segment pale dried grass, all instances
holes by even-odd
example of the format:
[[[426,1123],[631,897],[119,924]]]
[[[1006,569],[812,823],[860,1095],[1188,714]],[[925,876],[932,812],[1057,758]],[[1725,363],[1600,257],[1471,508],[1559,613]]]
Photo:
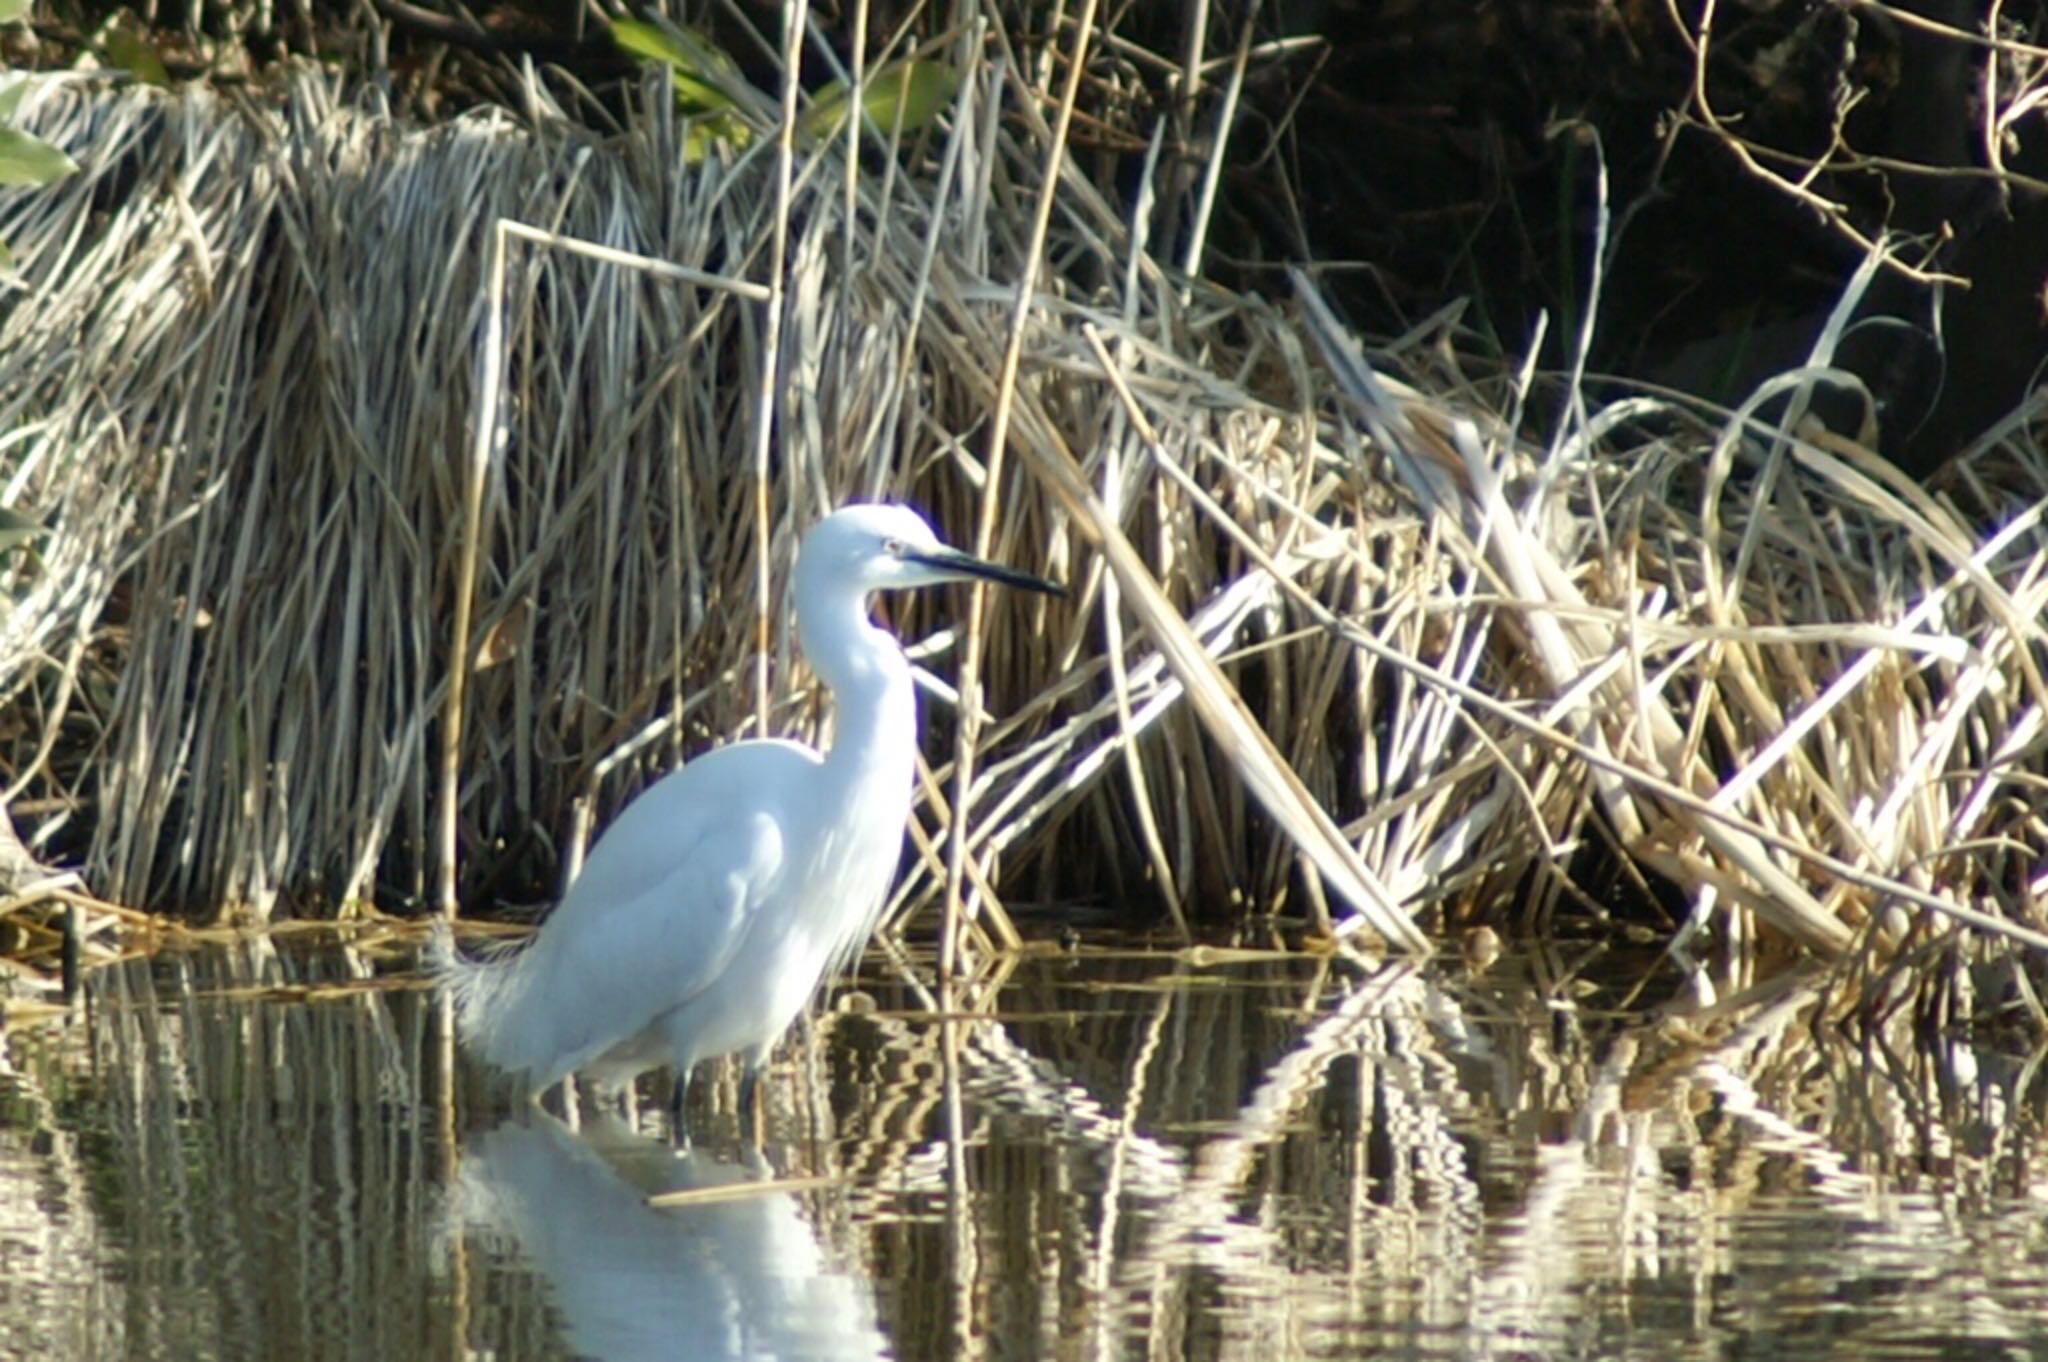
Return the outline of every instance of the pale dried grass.
[[[994,896],[1130,898],[1197,922],[1281,908],[1420,948],[1413,917],[1495,915],[1575,891],[1565,868],[1590,838],[1701,922],[1761,923],[1824,955],[1957,921],[2040,942],[2042,458],[2022,421],[1927,493],[1799,417],[1814,370],[1786,377],[1774,405],[1720,414],[1640,391],[1603,404],[1577,377],[1516,376],[1473,358],[1450,313],[1373,352],[1406,385],[1371,380],[1335,319],[1204,283],[1199,221],[1175,263],[1154,255],[1144,226],[1058,157],[1063,66],[974,60],[944,129],[890,154],[794,148],[784,195],[774,143],[686,168],[665,93],[607,137],[575,125],[530,81],[527,109],[415,131],[306,78],[274,108],[60,82],[31,94],[23,118],[89,167],[54,190],[0,200],[23,291],[0,324],[12,493],[59,511],[45,572],[24,576],[0,678],[17,714],[16,785],[109,899],[268,909],[285,891],[397,905],[428,899],[436,868],[434,760],[460,635],[471,639],[452,810],[470,900],[542,898],[604,813],[693,750],[759,728],[815,737],[823,709],[774,608],[800,532],[835,501],[888,495],[918,502],[956,539],[1074,584],[1074,601],[892,602],[921,658],[985,691],[977,723],[940,704],[896,922],[958,889],[996,940],[1012,935]],[[476,437],[494,223],[531,228],[507,248],[496,425]],[[700,271],[694,282],[532,240],[533,231]],[[1565,394],[1555,439],[1527,439],[1530,391]],[[472,447],[486,453],[474,536],[462,529]],[[467,555],[474,554],[476,619],[458,628]],[[768,281],[778,326],[741,280]]]

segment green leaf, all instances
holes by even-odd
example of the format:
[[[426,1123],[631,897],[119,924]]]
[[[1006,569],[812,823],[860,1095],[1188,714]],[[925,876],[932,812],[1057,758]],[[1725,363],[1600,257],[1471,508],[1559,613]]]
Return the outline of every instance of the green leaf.
[[[663,22],[652,23],[622,19],[613,22],[611,30],[615,45],[629,55],[663,63],[669,67],[679,103],[689,110],[715,112],[737,107],[740,102],[728,92],[734,82],[744,82],[731,58],[697,34]]]
[[[170,76],[157,49],[148,39],[139,21],[125,14],[106,31],[104,43],[106,56],[113,65],[127,72],[143,83],[166,88],[171,84]]]
[[[11,121],[28,87],[29,81],[24,77],[8,83],[4,88],[0,88],[0,123]]]
[[[757,132],[733,110],[705,115],[693,115],[689,118],[685,136],[684,159],[686,164],[697,164],[713,151],[718,144],[723,143],[737,150],[743,150],[753,142]]]
[[[940,62],[903,60],[889,63],[868,78],[861,98],[865,117],[886,136],[899,126],[905,132],[920,130],[936,118],[950,103],[959,83],[957,71]],[[848,102],[845,83],[836,81],[821,90],[799,123],[802,130],[814,138],[830,137],[842,127]]]
[[[32,0],[0,0],[0,24],[12,23],[24,19],[30,10]]]
[[[629,55],[651,60],[668,61],[678,58],[680,50],[664,27],[642,21],[622,18],[611,22],[610,30],[615,46]]]
[[[78,167],[72,159],[58,148],[38,138],[10,127],[0,127],[0,185],[17,186],[38,186],[48,184],[76,172]]]
[[[696,31],[658,19],[651,22],[623,19],[614,21],[611,30],[615,45],[626,54],[667,66],[678,105],[692,121],[685,135],[684,160],[689,164],[700,162],[721,142],[742,149],[754,142],[763,119],[769,118],[764,97],[750,85],[729,56]]]

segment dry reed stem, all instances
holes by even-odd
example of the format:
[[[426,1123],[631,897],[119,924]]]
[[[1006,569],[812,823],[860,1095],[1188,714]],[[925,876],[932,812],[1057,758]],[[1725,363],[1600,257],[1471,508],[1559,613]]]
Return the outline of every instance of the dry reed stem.
[[[1055,198],[1065,162],[1069,132],[1094,29],[1096,0],[1082,0],[1055,123],[1044,145],[1045,158],[1002,351],[973,546],[976,555],[986,558],[993,548],[998,496],[1008,450],[1008,433],[1026,329],[1030,321]],[[950,825],[940,951],[941,977],[953,975],[959,922],[975,918],[979,904],[962,896],[968,840],[967,824],[980,729],[979,715],[987,588],[978,584],[969,590],[969,612],[960,667],[960,691],[964,704],[957,731],[954,765],[954,804],[958,815]]]
[[[943,126],[878,158],[837,142],[790,161],[785,195],[769,142],[689,166],[666,89],[652,89],[610,141],[574,127],[535,83],[526,122],[482,113],[430,131],[399,127],[308,76],[275,109],[48,79],[23,101],[22,120],[87,166],[72,182],[0,200],[24,295],[0,320],[13,430],[4,447],[7,492],[55,516],[41,568],[16,567],[0,682],[17,715],[12,789],[34,848],[65,847],[96,891],[123,902],[269,908],[283,892],[395,904],[428,900],[441,817],[455,830],[466,900],[543,900],[604,814],[675,761],[753,726],[821,737],[820,697],[761,598],[778,600],[798,535],[833,502],[861,496],[913,499],[955,537],[1076,586],[1076,602],[993,601],[982,624],[941,598],[889,604],[924,667],[979,679],[987,699],[928,706],[935,760],[892,923],[941,900],[956,869],[971,898],[1131,895],[1201,920],[1291,906],[1315,919],[1324,882],[1383,939],[1419,948],[1418,914],[1492,914],[1577,893],[1569,874],[1604,838],[1639,887],[1739,934],[1749,914],[1814,951],[1897,950],[1930,914],[2041,943],[2048,692],[2039,675],[2048,467],[2021,418],[1924,491],[1798,415],[1812,383],[1840,381],[1823,353],[1731,414],[1470,358],[1451,311],[1374,350],[1378,395],[1327,345],[1342,329],[1168,270],[1149,250],[1154,215],[1211,210],[1162,155],[1129,210],[1088,182],[1036,105],[1049,77],[997,27],[953,34],[963,79]],[[487,251],[500,221],[547,240],[507,258],[497,421],[479,400]],[[1539,442],[1519,426],[1530,390],[1563,383],[1569,419]],[[1235,32],[1228,80],[1200,97],[1222,99],[1257,55]],[[452,738],[457,779],[439,788],[428,754]],[[1092,35],[1089,64],[1130,61],[1111,33]],[[474,624],[451,630],[473,552]],[[472,469],[482,469],[473,533],[460,526]],[[1038,246],[1022,204],[1049,206]],[[464,724],[442,722],[459,675]]]

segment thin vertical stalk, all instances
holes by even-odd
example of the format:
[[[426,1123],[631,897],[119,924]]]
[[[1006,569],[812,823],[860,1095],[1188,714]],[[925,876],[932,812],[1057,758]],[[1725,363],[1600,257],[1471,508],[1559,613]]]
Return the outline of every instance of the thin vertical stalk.
[[[776,145],[775,210],[769,250],[769,289],[763,339],[762,364],[757,393],[754,462],[754,509],[756,561],[754,689],[756,730],[762,737],[768,734],[772,700],[769,682],[772,605],[772,556],[769,471],[779,379],[780,347],[793,175],[794,144],[803,35],[809,21],[807,0],[790,0],[784,6],[783,78],[781,116]]]
[[[1256,9],[1246,18],[1212,140],[1211,153],[1199,192],[1197,206],[1182,264],[1188,282],[1183,291],[1183,304],[1190,300],[1194,280],[1200,275],[1206,240],[1246,71],[1256,22]],[[1188,122],[1192,126],[1193,90],[1190,86]],[[1197,53],[1191,53],[1190,70],[1198,70]]]
[[[949,1330],[952,1356],[963,1358],[985,1355],[985,1331],[979,1328],[975,1303],[979,1261],[974,1214],[974,1196],[965,1155],[967,1132],[961,1085],[961,1022],[956,1019],[951,983],[942,975],[939,986],[940,1034],[942,1051],[947,1162],[948,1273],[953,1305]]]
[[[495,432],[502,365],[504,281],[507,247],[505,223],[494,223],[486,290],[486,312],[470,464],[464,490],[463,533],[443,732],[438,840],[440,865],[439,904],[442,914],[452,921],[457,915],[457,863],[462,725],[472,643],[473,603],[482,551],[482,503]]]
[[[1048,148],[1030,237],[1017,284],[1001,368],[974,549],[982,557],[989,556],[1004,469],[1008,431],[1024,337],[1037,284],[1054,199],[1058,188],[1070,125],[1095,21],[1096,0],[1086,0],[1075,24],[1075,37],[1066,81]],[[960,701],[955,768],[955,817],[951,826],[939,966],[941,978],[950,978],[954,967],[972,800],[972,785],[981,714],[979,672],[985,632],[987,593],[979,584],[970,588],[969,614],[958,681]]]

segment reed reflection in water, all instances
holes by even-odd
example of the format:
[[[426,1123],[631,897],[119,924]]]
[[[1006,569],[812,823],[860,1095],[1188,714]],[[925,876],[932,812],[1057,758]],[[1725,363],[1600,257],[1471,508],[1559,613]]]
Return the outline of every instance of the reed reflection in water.
[[[2034,1356],[2048,1285],[2041,1225],[2042,1070],[2028,1055],[1889,1033],[1847,1038],[1805,981],[1679,978],[1648,962],[1567,971],[1551,956],[1508,958],[1482,977],[1271,954],[1030,958],[931,1013],[914,979],[883,973],[861,980],[873,1011],[825,1013],[773,1077],[765,1163],[747,1161],[730,1140],[732,1084],[711,1083],[697,1150],[678,1158],[652,1115],[645,1130],[588,1110],[575,1131],[547,1113],[509,1107],[482,1075],[447,1068],[437,1009],[410,985],[411,945],[286,937],[162,954],[95,973],[81,1010],[9,1035],[0,1072],[0,1354],[57,1358],[765,1357],[1617,1357]],[[694,1189],[691,1205],[653,1207],[649,1193]]]

